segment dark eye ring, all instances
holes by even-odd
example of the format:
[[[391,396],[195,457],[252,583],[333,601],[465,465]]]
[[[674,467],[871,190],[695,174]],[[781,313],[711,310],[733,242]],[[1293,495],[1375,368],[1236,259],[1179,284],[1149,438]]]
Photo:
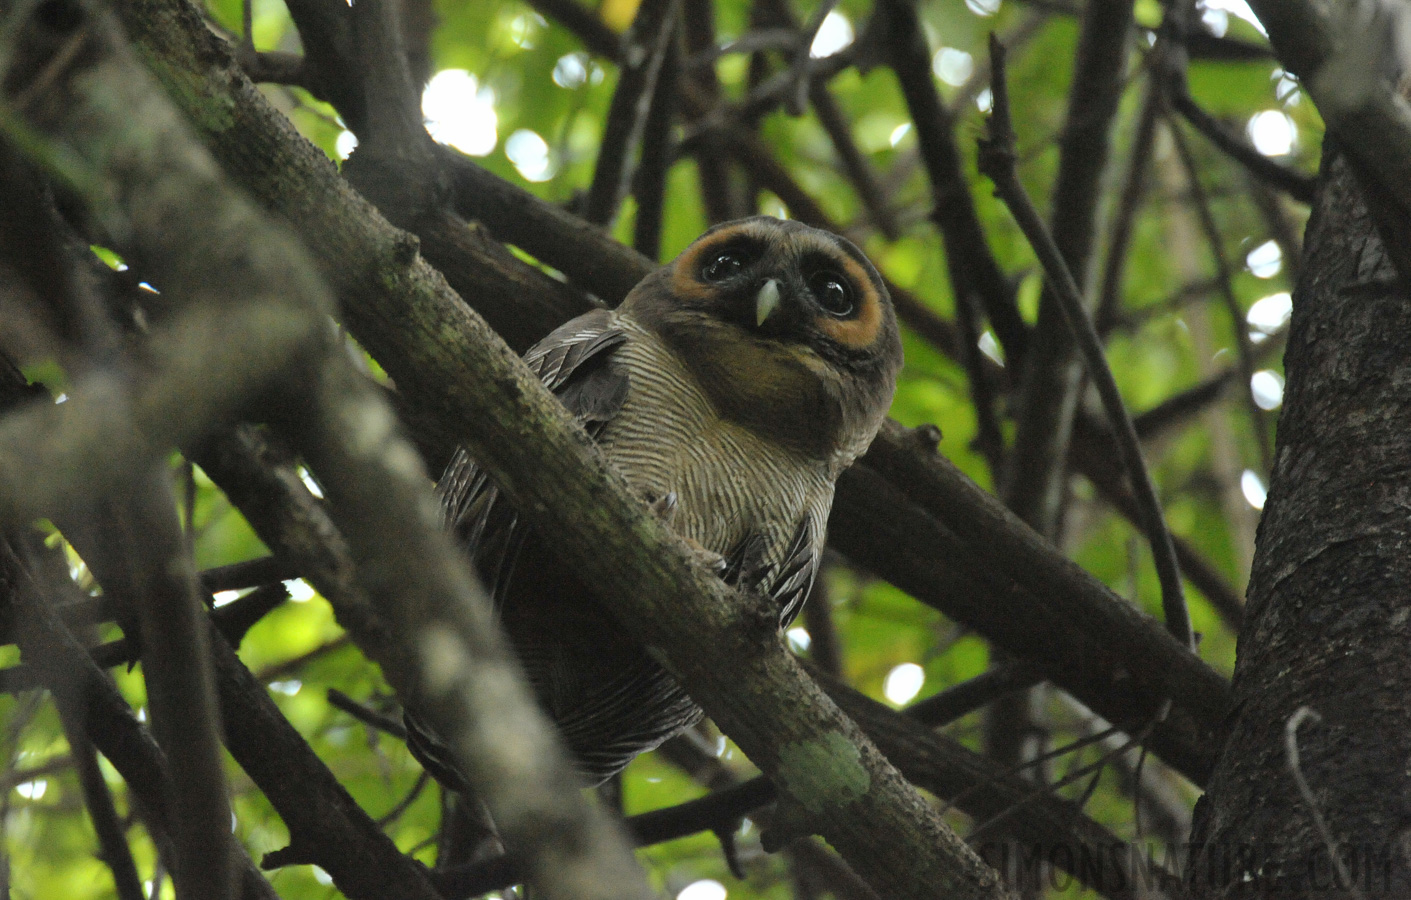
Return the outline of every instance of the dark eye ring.
[[[808,285],[815,298],[825,311],[838,318],[845,318],[854,311],[853,291],[845,277],[833,272],[825,270],[814,273],[808,280]]]
[[[701,270],[701,278],[707,282],[720,282],[737,274],[743,269],[743,261],[738,255],[730,252],[722,252],[716,254]]]

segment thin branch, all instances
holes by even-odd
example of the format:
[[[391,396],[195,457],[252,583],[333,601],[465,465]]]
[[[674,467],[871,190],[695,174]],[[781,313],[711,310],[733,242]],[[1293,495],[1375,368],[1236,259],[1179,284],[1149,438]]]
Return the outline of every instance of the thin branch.
[[[287,598],[287,593],[282,584],[277,583],[257,590],[235,601],[212,611],[211,617],[228,641],[237,646],[248,629]],[[88,652],[94,664],[104,669],[139,661],[138,648],[141,642],[133,638],[125,637],[90,648]],[[0,670],[0,692],[13,693],[34,689],[42,684],[42,673],[28,663]]]
[[[782,25],[778,27],[755,28],[723,44],[702,41],[691,53],[685,62],[685,67],[693,73],[713,68],[717,61],[727,56],[735,54],[751,54],[766,50],[790,50],[799,46],[797,27]]]
[[[1031,792],[1022,799],[978,824],[970,833],[969,840],[973,841],[980,835],[1004,821],[1033,801],[1051,794],[1092,774],[1100,774],[1101,770],[1114,758],[1124,753],[1131,748],[1140,744],[1152,727],[1152,723],[1148,723],[1142,730],[1119,747],[1105,753],[1095,762],[1077,769],[1053,784],[1047,784]],[[1079,802],[1073,805],[1080,811],[1085,803]]]
[[[1213,215],[1208,197],[1199,179],[1199,171],[1188,143],[1174,122],[1170,122],[1170,131],[1181,161],[1197,217],[1215,265],[1218,291],[1229,317],[1239,373],[1244,388],[1241,392],[1241,400],[1248,414],[1262,469],[1265,473],[1272,469],[1272,451],[1266,413],[1257,403],[1249,386],[1255,373],[1254,351],[1249,338],[1249,329],[1233,285],[1233,269],[1224,250],[1223,239]]]
[[[1171,396],[1133,418],[1134,426],[1138,434],[1144,441],[1158,438],[1167,430],[1190,420],[1218,401],[1231,386],[1238,383],[1239,374],[1231,369],[1226,369],[1193,386]]]
[[[769,74],[762,53],[757,52],[751,55],[750,75],[746,96],[736,104],[716,110],[706,121],[708,126],[719,127],[738,124],[751,130],[767,115],[780,107],[791,103],[798,85],[792,68]],[[851,47],[822,59],[810,60],[810,77],[808,83],[826,83],[853,64]]]
[[[721,149],[719,139],[708,134],[695,156],[700,182],[700,190],[708,222],[714,224],[742,217],[746,214],[740,193],[732,177],[728,158]],[[683,31],[686,48],[693,58],[715,50],[714,0],[686,0],[683,10]],[[686,76],[691,92],[700,99],[688,112],[688,121],[695,125],[712,114],[721,101],[720,83],[713,65],[707,65],[688,72]]]
[[[83,647],[51,613],[46,595],[63,596],[76,588],[65,576],[60,584],[36,583],[35,572],[23,563],[7,541],[0,545],[0,566],[13,590],[11,596],[25,624],[20,637],[22,652],[42,668],[45,683],[53,692],[70,692],[83,717],[86,733],[126,782],[134,808],[141,815],[162,859],[176,859],[171,834],[173,824],[169,801],[174,790],[163,753],[109,679],[89,660]],[[278,900],[266,879],[256,869],[238,842],[228,841],[237,861],[241,900]]]
[[[833,145],[845,174],[866,211],[869,220],[890,240],[897,240],[901,234],[901,228],[886,192],[869,163],[853,138],[853,129],[825,83],[816,80],[809,83],[808,94],[814,112]]]
[[[294,657],[261,669],[257,674],[257,679],[266,684],[282,680],[301,671],[307,664],[326,655],[336,652],[353,644],[347,634],[343,634]]]
[[[900,228],[884,191],[871,165],[858,148],[849,122],[833,96],[825,78],[812,78],[812,71],[821,61],[812,60],[811,47],[824,20],[836,4],[830,0],[818,4],[802,28],[786,2],[772,1],[755,5],[755,14],[768,23],[780,25],[785,32],[794,35],[791,64],[788,71],[795,80],[793,97],[788,104],[791,115],[802,115],[805,97],[809,101],[820,124],[829,137],[845,174],[873,224],[891,241],[900,236]]]
[[[1132,36],[1133,0],[1095,0],[1085,5],[1062,133],[1059,137],[1059,164],[1050,202],[1048,233],[1082,297],[1089,290],[1104,176],[1112,150],[1112,134],[1125,84]],[[1058,288],[1049,280],[1041,293],[1037,318],[1026,357],[1015,377],[1018,384],[1013,445],[999,489],[1004,502],[1023,520],[1057,543],[1067,499],[1065,463],[1073,419],[1083,392],[1082,369],[1061,301],[1054,296]],[[992,60],[991,91],[1008,90]]]
[[[112,871],[115,890],[119,900],[145,900],[141,884],[123,826],[118,817],[109,788],[103,776],[94,747],[88,738],[81,708],[72,704],[70,699],[55,695],[55,702],[58,707],[66,738],[71,748],[85,804],[99,840],[100,857]]]
[[[1142,526],[1152,547],[1162,591],[1162,606],[1169,632],[1194,651],[1194,638],[1170,535],[1141,453],[1140,445],[1076,285],[1059,250],[1017,178],[1015,171],[1014,134],[1010,123],[1002,46],[991,38],[991,66],[994,73],[994,106],[990,121],[990,138],[981,144],[981,170],[995,182],[996,194],[1005,201],[1044,265],[1055,299],[1059,302],[1117,438],[1122,461],[1142,511]]]
[[[1144,94],[1116,212],[1114,216],[1107,245],[1094,317],[1099,333],[1104,335],[1117,320],[1122,298],[1126,268],[1137,215],[1146,194],[1148,170],[1155,141],[1158,118],[1158,87],[1154,79],[1149,79]]]
[[[434,782],[429,773],[423,770],[412,787],[400,801],[376,820],[377,827],[385,830],[393,824],[405,814],[428,786]]]
[[[932,188],[932,217],[944,237],[952,268],[955,294],[959,297],[971,292],[979,298],[1008,360],[1017,361],[1024,357],[1029,329],[1020,316],[1012,289],[990,249],[980,222],[954,137],[955,119],[939,97],[931,71],[931,57],[913,5],[905,0],[885,0],[878,5],[877,16],[885,16],[886,34],[880,39],[899,82],[917,132],[917,140]]]
[[[966,681],[951,686],[940,692],[905,709],[904,714],[932,728],[938,728],[1007,694],[1035,686],[1044,680],[1042,675],[1029,664],[1011,662],[991,669]]]
[[[679,28],[673,33],[652,95],[641,138],[642,144],[640,163],[633,181],[633,193],[637,200],[633,245],[635,249],[649,259],[659,259],[668,172],[675,155],[674,122],[678,104],[678,89],[681,76],[679,61],[682,40]]]
[[[1036,770],[1045,763],[1076,752],[1086,747],[1104,740],[1126,730],[1121,726],[1109,726],[1101,731],[1076,739],[1064,745],[1044,751],[1014,765],[1005,767],[997,774],[996,779],[1012,777],[1029,770]],[[964,808],[963,802],[975,793],[991,785],[990,780],[970,786],[963,792],[947,799],[942,807],[946,811],[956,808]],[[1052,785],[1045,784],[1035,791],[1032,782],[1026,781],[1026,798],[1034,798],[1051,793],[1071,782],[1065,779]],[[1008,807],[1004,812],[1009,813]]]
[[[464,218],[482,223],[496,239],[518,247],[561,272],[585,290],[615,306],[656,264],[636,250],[612,240],[603,229],[490,173],[468,157],[442,147],[443,162],[452,180],[455,211]],[[547,326],[540,335],[562,321],[591,307],[562,304],[556,311],[543,313]],[[522,310],[525,295],[533,295],[527,288],[520,300]],[[485,308],[477,301],[477,308],[485,315]]]
[[[424,128],[419,92],[412,81],[402,37],[399,11],[401,4],[388,0],[365,0],[353,5],[351,17],[358,83],[363,91],[366,118],[356,130],[359,140],[357,152],[397,160],[400,164],[420,167],[430,165],[432,140]]]
[[[1246,178],[1250,196],[1265,222],[1270,236],[1281,251],[1282,264],[1288,284],[1298,284],[1302,263],[1302,241],[1300,232],[1282,197],[1261,180],[1251,176]]]
[[[400,740],[405,740],[407,735],[405,727],[400,719],[385,715],[362,704],[335,688],[329,688],[326,695],[330,705],[345,712],[365,725],[393,736]]]
[[[633,151],[641,141],[661,69],[680,18],[681,0],[643,0],[628,34],[617,86],[608,112],[593,178],[584,206],[584,219],[602,225],[610,224],[629,185]]]
[[[843,649],[840,635],[834,620],[832,602],[827,584],[830,566],[825,558],[803,607],[802,616],[804,625],[810,637],[808,651],[809,659],[823,671],[836,677],[841,677],[843,669]]]
[[[1190,542],[1176,535],[1171,536],[1182,574],[1202,594],[1232,631],[1237,633],[1244,614],[1243,596],[1212,563]],[[1098,490],[1103,500],[1110,504],[1121,515],[1139,526],[1141,513],[1126,481],[1110,466],[1108,453],[1095,453],[1092,445],[1099,438],[1094,433],[1080,430],[1074,434],[1091,440],[1076,440],[1069,460]],[[1104,430],[1100,440],[1110,442],[1110,434]]]
[[[608,27],[594,11],[576,0],[529,0],[529,4],[547,18],[557,22],[579,38],[590,51],[609,59],[618,59],[622,52],[622,39]]]
[[[272,555],[204,570],[198,575],[206,592],[214,593],[263,586],[300,577],[300,573],[284,559]]]
[[[1316,177],[1292,169],[1261,153],[1251,144],[1197,104],[1190,94],[1184,77],[1167,79],[1167,92],[1172,107],[1216,147],[1265,184],[1277,189],[1304,204],[1309,204],[1313,201],[1316,185]]]
[[[959,333],[959,355],[967,377],[967,384],[976,418],[976,435],[974,444],[988,464],[992,482],[997,484],[1004,470],[1005,442],[997,413],[995,380],[992,376],[990,362],[980,347],[980,314],[978,300],[972,291],[961,293],[957,290],[955,298],[956,316],[956,327]],[[953,274],[951,283],[959,289],[958,276]]]
[[[433,900],[437,895],[428,881],[424,867],[400,851],[374,820],[362,809],[282,713],[261,682],[257,681],[225,642],[216,634],[212,645],[221,705],[226,723],[226,741],[232,755],[270,801],[290,832],[290,845],[265,857],[261,867],[270,868],[293,863],[314,863],[327,870],[343,893],[352,898],[404,897]]]
[[[1201,30],[1193,20],[1193,6],[1177,4],[1167,10],[1161,34],[1151,59],[1153,76],[1167,102],[1216,147],[1245,168],[1250,175],[1306,204],[1311,203],[1314,197],[1315,179],[1281,164],[1257,151],[1250,142],[1204,110],[1190,94],[1188,76],[1189,47],[1186,37]]]
[[[701,798],[671,807],[640,814],[627,819],[627,826],[640,846],[648,846],[669,841],[705,830],[735,830],[741,818],[774,801],[778,794],[771,783],[763,777],[755,777],[734,786],[717,791]]]
[[[826,18],[837,4],[838,0],[821,0],[815,6],[810,18],[798,32],[798,39],[790,66],[790,77],[793,87],[786,102],[786,108],[791,115],[796,116],[801,115],[805,107],[805,101],[810,92],[811,71],[813,67],[811,48]]]

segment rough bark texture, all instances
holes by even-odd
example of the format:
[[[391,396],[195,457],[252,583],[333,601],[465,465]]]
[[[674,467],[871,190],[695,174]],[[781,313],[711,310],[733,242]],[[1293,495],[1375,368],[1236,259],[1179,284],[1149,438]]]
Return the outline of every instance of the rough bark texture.
[[[1362,187],[1339,156],[1331,152],[1325,161],[1324,189],[1307,232],[1305,266],[1297,289],[1286,361],[1287,385],[1271,489],[1259,533],[1234,683],[1236,706],[1228,741],[1196,815],[1192,840],[1205,846],[1187,873],[1195,898],[1250,896],[1254,887],[1282,898],[1356,895],[1337,882],[1324,838],[1295,780],[1286,746],[1286,724],[1305,705],[1322,717],[1306,719],[1297,734],[1299,766],[1349,872],[1364,896],[1411,896],[1406,847],[1411,835],[1411,775],[1407,762],[1407,734],[1411,732],[1411,604],[1411,464],[1411,353],[1411,309],[1363,202]]]

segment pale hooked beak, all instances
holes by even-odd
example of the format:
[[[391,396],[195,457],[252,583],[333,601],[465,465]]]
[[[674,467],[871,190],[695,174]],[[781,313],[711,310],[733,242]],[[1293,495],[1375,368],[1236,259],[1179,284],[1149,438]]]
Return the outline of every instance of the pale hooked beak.
[[[757,326],[762,326],[778,308],[780,301],[780,295],[779,282],[775,279],[768,279],[760,289],[756,298],[756,308]]]

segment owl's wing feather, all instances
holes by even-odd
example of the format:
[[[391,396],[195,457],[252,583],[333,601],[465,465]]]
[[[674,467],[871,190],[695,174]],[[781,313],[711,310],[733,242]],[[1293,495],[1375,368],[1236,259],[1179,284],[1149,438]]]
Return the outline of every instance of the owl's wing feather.
[[[726,558],[720,574],[724,581],[750,589],[763,591],[779,605],[781,629],[787,627],[797,615],[812,586],[820,557],[819,546],[810,516],[803,516],[784,552],[774,560],[763,559],[767,543],[763,535],[758,533],[747,536]]]
[[[627,337],[607,310],[595,310],[565,323],[531,348],[523,360],[592,436],[619,410],[628,390],[627,377],[604,365],[611,354]],[[493,481],[463,448],[458,448],[436,486],[444,526],[471,554],[491,596],[498,603],[504,600],[517,558],[530,531]],[[404,712],[408,733],[408,747],[420,762],[442,784],[461,793],[469,793],[469,785],[441,741],[428,724],[409,709]]]
[[[770,594],[778,602],[780,611],[780,628],[787,628],[797,616],[809,594],[818,568],[820,557],[821,535],[815,535],[812,518],[804,516],[772,582]]]
[[[620,409],[629,388],[627,376],[605,365],[612,353],[627,337],[608,310],[594,310],[565,323],[531,348],[523,360],[592,437]],[[494,599],[502,599],[514,566],[515,559],[528,531],[511,504],[503,501],[502,492],[464,449],[458,449],[437,485],[444,525],[472,555]]]
[[[769,542],[762,533],[756,532],[747,536],[724,559],[717,571],[725,583],[764,592],[777,603],[780,611],[780,628],[787,627],[796,616],[811,587],[820,555],[811,517],[803,516],[784,552],[774,559],[765,558]]]

